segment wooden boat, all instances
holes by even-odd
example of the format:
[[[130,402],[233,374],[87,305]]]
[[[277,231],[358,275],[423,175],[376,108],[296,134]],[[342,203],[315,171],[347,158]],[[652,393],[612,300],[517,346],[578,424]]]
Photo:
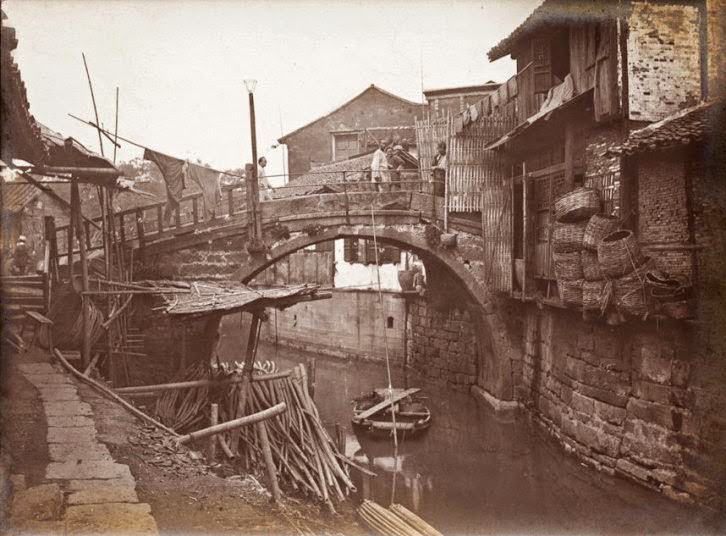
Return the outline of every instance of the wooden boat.
[[[421,399],[413,396],[421,390],[419,388],[405,389],[393,389],[390,396],[388,388],[381,388],[354,400],[353,418],[352,422],[354,426],[372,435],[390,435],[394,429],[393,411],[395,414],[395,428],[398,433],[405,436],[412,436],[427,429],[431,423],[431,412]]]

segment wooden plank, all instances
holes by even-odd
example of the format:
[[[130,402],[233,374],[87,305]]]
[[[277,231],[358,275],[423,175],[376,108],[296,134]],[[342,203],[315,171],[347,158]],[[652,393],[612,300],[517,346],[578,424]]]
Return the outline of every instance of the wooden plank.
[[[385,400],[362,412],[354,417],[354,421],[361,421],[374,415],[384,410],[399,401],[413,394],[417,393],[422,390],[419,388],[411,388],[406,390],[397,392],[394,391],[393,396]]]

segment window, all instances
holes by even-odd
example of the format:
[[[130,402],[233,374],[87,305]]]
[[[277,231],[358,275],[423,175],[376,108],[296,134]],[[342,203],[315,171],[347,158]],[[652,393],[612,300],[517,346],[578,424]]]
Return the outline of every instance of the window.
[[[344,258],[345,262],[352,263],[359,262],[359,239],[355,238],[344,238]]]
[[[385,246],[378,243],[378,252],[376,252],[375,244],[373,240],[360,239],[354,238],[346,238],[344,241],[344,260],[349,263],[354,263],[375,264],[377,260],[380,265],[387,264],[398,264],[400,261],[400,249],[393,246]]]
[[[334,143],[333,160],[344,160],[360,153],[358,134],[356,133],[347,133],[343,134],[334,134]]]
[[[335,243],[333,240],[327,240],[329,241],[322,242],[315,245],[315,251],[323,252],[326,251],[334,251]]]

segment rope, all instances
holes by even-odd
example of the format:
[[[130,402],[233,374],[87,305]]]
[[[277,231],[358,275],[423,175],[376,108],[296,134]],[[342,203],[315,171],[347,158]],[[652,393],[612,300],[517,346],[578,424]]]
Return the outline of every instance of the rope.
[[[371,204],[371,212],[372,228],[376,266],[377,286],[383,326],[384,340],[388,386],[388,394],[389,398],[393,398],[393,392],[387,333],[387,327],[383,313],[383,303],[380,273],[380,267],[378,255],[378,247],[373,206]],[[396,484],[398,469],[398,439],[397,435],[395,410],[392,405],[391,410],[393,429],[394,457],[394,471],[392,480],[391,499],[391,504],[395,503]]]

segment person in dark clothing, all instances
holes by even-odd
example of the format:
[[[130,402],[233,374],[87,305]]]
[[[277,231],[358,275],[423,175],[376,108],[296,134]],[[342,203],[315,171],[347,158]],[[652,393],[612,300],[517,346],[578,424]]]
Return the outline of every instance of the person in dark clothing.
[[[440,141],[437,146],[437,153],[434,157],[432,163],[432,175],[434,195],[443,197],[445,194],[445,179],[447,162],[446,149],[446,142]]]

